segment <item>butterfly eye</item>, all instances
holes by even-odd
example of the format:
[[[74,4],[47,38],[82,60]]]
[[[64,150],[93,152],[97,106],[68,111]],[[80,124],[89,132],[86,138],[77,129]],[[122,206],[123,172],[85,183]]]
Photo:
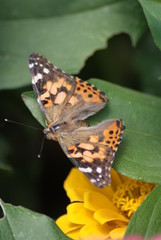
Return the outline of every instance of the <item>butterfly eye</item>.
[[[50,131],[55,131],[55,132],[60,128],[61,124],[56,124],[58,125],[55,125],[50,128],[52,130]]]
[[[50,127],[49,128],[51,132],[55,132],[61,127],[67,124],[65,123],[67,122],[62,122],[62,123],[54,125]]]

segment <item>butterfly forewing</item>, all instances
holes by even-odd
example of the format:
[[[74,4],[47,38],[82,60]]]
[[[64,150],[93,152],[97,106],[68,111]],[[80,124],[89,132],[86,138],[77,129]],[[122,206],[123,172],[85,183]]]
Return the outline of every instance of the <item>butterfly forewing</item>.
[[[34,89],[38,102],[43,113],[44,114],[48,124],[52,122],[66,121],[70,121],[74,119],[84,119],[91,115],[92,115],[104,107],[107,101],[105,94],[91,84],[84,81],[76,77],[71,76],[65,73],[61,70],[57,68],[52,64],[45,58],[39,54],[34,53],[29,56],[29,67],[32,78],[33,89]]]
[[[89,116],[94,114],[104,107],[106,104],[108,100],[104,92],[102,92],[98,89],[92,84],[82,80],[77,77],[74,78],[76,85],[75,90],[73,94],[69,100],[67,105],[66,106],[66,107],[62,113],[62,118],[75,120],[76,119],[85,119]]]
[[[61,114],[67,103],[69,99],[70,99],[74,92],[76,83],[70,75],[66,74],[52,64],[45,58],[39,54],[34,53],[30,55],[29,60],[29,67],[32,78],[32,82],[33,88],[37,98],[37,100],[43,113],[44,114],[48,124],[53,123],[51,122],[56,122],[61,119]]]

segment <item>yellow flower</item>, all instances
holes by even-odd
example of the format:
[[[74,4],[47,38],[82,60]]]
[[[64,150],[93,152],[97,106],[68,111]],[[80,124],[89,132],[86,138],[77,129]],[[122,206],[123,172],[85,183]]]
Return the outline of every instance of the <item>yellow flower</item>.
[[[64,187],[69,198],[71,202],[67,207],[67,214],[64,215],[58,218],[56,222],[63,232],[71,238],[77,240],[94,240],[117,239],[121,239],[124,235],[129,221],[132,214],[136,211],[138,207],[155,185],[150,183],[146,183],[142,181],[134,180],[121,175],[112,169],[111,174],[112,178],[112,182],[111,186],[107,186],[102,189],[96,187],[88,180],[86,176],[77,169],[73,168],[64,183]]]

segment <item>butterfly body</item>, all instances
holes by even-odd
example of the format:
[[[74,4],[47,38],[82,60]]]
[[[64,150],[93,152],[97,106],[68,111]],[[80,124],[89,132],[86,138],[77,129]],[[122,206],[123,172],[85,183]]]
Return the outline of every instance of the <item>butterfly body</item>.
[[[70,135],[70,133],[74,131],[76,129],[80,127],[87,126],[89,125],[84,121],[76,120],[77,121],[67,122],[62,122],[57,124],[53,123],[52,123],[47,127],[49,128],[44,129],[44,133],[47,139],[49,140],[53,140],[58,141],[59,138],[66,138],[66,135]]]
[[[46,120],[47,128],[43,130],[47,139],[58,141],[64,152],[73,163],[77,167],[87,176],[92,183],[98,187],[102,187],[105,185],[109,185],[111,181],[110,174],[110,169],[114,159],[115,153],[122,138],[122,134],[125,127],[122,120],[106,120],[100,123],[96,126],[91,127],[86,123],[85,119],[89,116],[94,114],[105,106],[108,100],[104,93],[102,92],[93,85],[82,80],[77,77],[70,76],[70,75],[57,68],[41,55],[36,53],[32,53],[29,58],[29,67],[32,78],[32,83],[35,94],[41,110]]]

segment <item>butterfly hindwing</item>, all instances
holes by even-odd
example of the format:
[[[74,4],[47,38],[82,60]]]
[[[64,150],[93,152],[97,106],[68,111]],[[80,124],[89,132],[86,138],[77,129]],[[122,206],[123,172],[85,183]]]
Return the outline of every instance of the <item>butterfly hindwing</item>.
[[[113,162],[114,156],[113,152],[107,147],[92,143],[93,144],[85,143],[86,142],[69,147],[68,150],[71,156],[71,160],[78,168],[81,171],[87,176],[92,183],[98,187],[102,187],[105,185],[110,185],[111,182],[111,178],[110,169]]]
[[[111,177],[110,170],[114,159],[115,153],[121,141],[124,128],[123,121],[121,120],[106,120],[96,126],[92,127],[84,127],[74,130],[71,134],[72,139],[70,143],[69,136],[66,134],[68,141],[64,140],[64,143],[66,143],[66,150],[63,148],[67,155],[71,160],[74,164],[76,166],[87,176],[92,183],[98,187],[102,187],[105,185],[110,185],[111,181]],[[66,135],[61,135],[64,137]]]

